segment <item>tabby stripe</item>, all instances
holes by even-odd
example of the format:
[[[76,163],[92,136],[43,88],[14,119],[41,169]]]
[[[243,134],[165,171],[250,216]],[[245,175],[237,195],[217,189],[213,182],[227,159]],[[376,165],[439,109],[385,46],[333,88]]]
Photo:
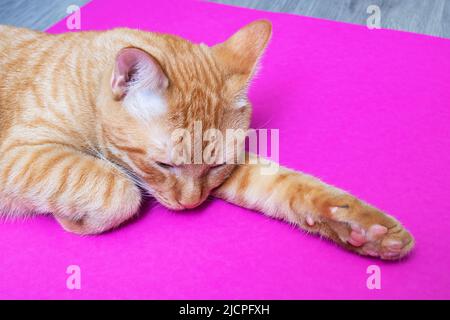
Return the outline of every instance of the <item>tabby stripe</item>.
[[[60,80],[63,73],[59,71],[61,68],[65,59],[67,59],[67,54],[69,51],[70,53],[73,48],[74,44],[72,42],[69,46],[65,47],[63,51],[59,53],[59,57],[56,62],[55,64],[54,62],[52,73],[50,73],[54,76],[54,80],[51,83],[51,94],[55,101],[59,100],[58,99],[60,86],[64,84],[65,82]]]
[[[45,119],[41,118],[37,118],[30,122],[25,124],[26,126],[34,128],[38,128],[42,129],[42,127],[46,127],[53,130],[58,131],[58,132],[70,137],[75,136],[76,136],[82,140],[80,141],[84,141],[84,137],[77,132],[71,129],[67,129],[53,123]]]
[[[53,54],[58,47],[63,43],[63,41],[59,42],[56,46],[53,42],[48,41],[49,45],[44,49],[40,53],[40,55],[31,67],[30,76],[34,78],[31,81],[31,86],[30,88],[36,102],[38,108],[45,108],[44,102],[42,98],[42,94],[38,85],[42,80],[45,80],[45,76],[44,78],[43,75],[47,75],[45,72],[49,64],[45,63],[46,59],[51,59]]]
[[[190,75],[189,69],[186,67],[183,61],[180,60],[176,62],[177,68],[181,78],[182,82],[180,83],[178,83],[182,85],[182,90],[185,91],[187,90],[187,84],[191,82],[193,80],[191,76]]]
[[[212,86],[214,85],[212,78],[209,71],[203,63],[203,61],[201,61],[196,64],[196,70],[199,75],[202,75],[198,78],[203,82],[208,83]]]
[[[25,164],[21,167],[19,172],[14,178],[12,182],[13,185],[17,184],[19,180],[23,178],[26,174],[30,172],[30,168],[33,163],[38,159],[49,151],[55,150],[53,146],[47,146],[49,147],[40,148],[32,151],[32,153],[30,157]]]
[[[24,189],[26,189],[31,186],[32,182],[39,182],[46,176],[48,176],[49,172],[55,168],[57,164],[66,159],[74,153],[70,152],[62,152],[48,159],[47,159],[43,165],[39,167],[39,172],[35,177],[29,176],[25,183]]]
[[[288,203],[289,207],[292,212],[297,212],[298,208],[296,207],[296,203],[300,202],[298,201],[306,202],[305,195],[311,192],[311,190],[305,191],[304,185],[303,185],[299,183],[293,183],[291,187],[289,189],[288,199]]]
[[[239,176],[235,179],[239,181],[239,183],[236,188],[236,193],[245,193],[249,185],[251,178],[252,172],[252,168],[251,168],[247,166],[246,167],[242,167],[240,174],[238,171]],[[238,170],[240,169],[239,167]]]
[[[78,192],[81,187],[85,184],[88,178],[89,173],[95,173],[97,172],[96,167],[92,168],[93,164],[91,160],[89,158],[89,162],[88,160],[86,160],[84,165],[81,166],[81,168],[76,169],[79,173],[78,179],[75,183],[71,188],[71,191],[74,193]],[[95,169],[95,171],[90,171],[90,169]]]
[[[106,192],[106,197],[104,200],[103,206],[106,208],[109,208],[111,203],[112,198],[115,185],[115,175],[111,172],[108,174]]]
[[[111,145],[112,145],[119,150],[131,153],[135,153],[137,154],[144,155],[146,154],[145,150],[141,149],[142,148],[130,147],[117,144],[113,141],[109,141]]]
[[[90,98],[89,97],[89,93],[91,89],[89,86],[89,79],[87,76],[87,72],[91,72],[88,68],[87,62],[89,61],[90,57],[88,56],[82,55],[84,56],[78,55],[77,60],[76,71],[77,69],[77,75],[79,86],[81,90],[81,104],[86,106],[89,105]]]
[[[166,63],[166,69],[167,75],[171,81],[171,82],[181,84],[182,82],[180,78],[179,74],[176,70],[176,68],[174,64],[174,61],[168,57],[167,56]]]
[[[74,120],[69,120],[65,115],[53,108],[48,108],[48,111],[53,114],[52,115],[56,117],[58,121],[56,122],[60,122],[66,127],[70,127],[71,124],[74,124]]]
[[[1,179],[1,183],[2,185],[6,184],[7,179],[8,181],[9,175],[10,173],[16,163],[23,155],[22,153],[17,153],[13,158],[9,159],[9,161],[5,168],[4,168]]]
[[[46,146],[44,145],[58,145],[69,148],[76,149],[76,146],[68,143],[58,141],[50,140],[40,140],[42,141],[30,142],[17,142],[10,145],[2,151],[0,157],[0,161],[8,153],[14,149],[21,147]]]
[[[75,111],[76,106],[80,104],[79,100],[80,91],[83,91],[81,87],[80,81],[80,75],[79,77],[81,65],[79,64],[80,58],[80,50],[72,51],[68,57],[72,66],[69,70],[70,72],[65,73],[66,77],[65,76],[65,81],[73,85],[66,86],[63,92],[63,97],[71,114],[76,114]]]
[[[70,182],[68,179],[70,173],[73,168],[73,166],[79,162],[80,161],[78,157],[75,157],[72,161],[68,162],[61,170],[62,171],[61,175],[59,179],[59,185],[57,189],[50,195],[49,200],[48,200],[51,206],[56,206],[58,200],[60,196],[62,196],[65,192]]]
[[[97,110],[95,106],[95,99],[92,95],[93,91],[88,82],[86,82],[86,85],[88,85],[87,91],[88,93],[88,98],[87,102],[89,106],[91,109],[92,114],[96,115]],[[94,70],[96,69],[95,66],[94,67],[91,59],[88,60],[88,64],[86,70],[87,71]],[[86,76],[85,78],[90,78]],[[91,76],[92,78],[92,73]]]
[[[32,50],[35,47],[31,45],[34,44],[39,43],[38,39],[34,39],[30,40],[27,40],[15,46],[11,46],[9,50],[7,48],[5,52],[2,53],[6,56],[10,56],[9,52],[11,51],[12,53],[17,52],[21,52],[28,49]],[[8,63],[3,65],[2,69],[4,70],[8,70],[18,65],[23,65],[26,63],[24,62],[29,62],[29,59],[27,55],[20,55],[19,57],[12,60]]]
[[[216,63],[210,54],[203,49],[201,51],[204,58],[207,63],[210,72],[213,78],[214,83],[219,84],[221,81],[221,77],[220,72]]]

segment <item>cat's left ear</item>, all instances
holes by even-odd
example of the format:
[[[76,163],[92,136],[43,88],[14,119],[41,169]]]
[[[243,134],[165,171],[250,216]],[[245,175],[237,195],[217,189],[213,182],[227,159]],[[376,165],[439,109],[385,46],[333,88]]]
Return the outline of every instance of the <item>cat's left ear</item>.
[[[167,88],[168,84],[168,79],[156,59],[146,52],[137,48],[125,48],[120,50],[115,59],[115,64],[111,80],[111,88],[113,95],[116,100],[120,100],[126,96],[131,91],[138,89],[146,89],[155,92],[161,91]]]
[[[217,45],[212,48],[214,55],[223,62],[230,73],[241,76],[247,81],[252,77],[256,70],[258,65],[258,61],[264,52],[267,45],[271,37],[272,31],[272,26],[270,22],[266,20],[258,20],[246,25],[224,42]]]

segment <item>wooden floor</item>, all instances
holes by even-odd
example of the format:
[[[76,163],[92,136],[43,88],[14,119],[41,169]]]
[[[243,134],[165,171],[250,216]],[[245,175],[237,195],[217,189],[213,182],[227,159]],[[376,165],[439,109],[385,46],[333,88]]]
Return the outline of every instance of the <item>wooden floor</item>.
[[[26,27],[38,30],[45,30],[60,20],[67,16],[66,10],[71,4],[81,6],[91,1],[88,0],[0,0],[0,24],[5,24],[23,27]]]
[[[450,38],[450,0],[208,0],[214,2],[271,11],[291,13],[358,24],[365,24],[368,16],[366,11],[369,5],[378,5],[381,11],[381,28],[408,31],[442,37]],[[44,30],[65,17],[67,7],[72,4],[81,6],[90,0],[0,0],[0,24],[7,24],[27,27],[40,30]]]

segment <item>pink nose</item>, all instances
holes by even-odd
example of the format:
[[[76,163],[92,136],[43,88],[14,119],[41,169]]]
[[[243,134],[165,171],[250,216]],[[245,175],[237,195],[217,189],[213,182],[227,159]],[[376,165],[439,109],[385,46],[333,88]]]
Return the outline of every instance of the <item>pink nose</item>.
[[[180,205],[181,205],[186,209],[190,209],[194,208],[198,206],[202,203],[201,201],[193,202],[187,202],[179,201]]]

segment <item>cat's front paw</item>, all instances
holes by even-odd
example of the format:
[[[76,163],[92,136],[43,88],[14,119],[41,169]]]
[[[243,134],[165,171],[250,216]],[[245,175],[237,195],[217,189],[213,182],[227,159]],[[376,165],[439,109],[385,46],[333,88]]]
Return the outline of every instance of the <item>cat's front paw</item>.
[[[335,233],[333,238],[349,249],[363,255],[367,255],[387,260],[396,260],[405,256],[410,252],[414,245],[414,239],[410,233],[394,218],[369,205],[368,205],[349,195],[344,195],[327,201],[322,209],[324,212],[322,223],[325,223],[331,231]]]
[[[120,187],[113,194],[102,193],[91,191],[89,199],[86,199],[82,206],[77,207],[75,216],[62,213],[53,215],[56,219],[65,230],[69,232],[81,235],[85,235],[98,234],[115,228],[133,216],[138,210],[141,203],[141,193],[138,187],[131,181],[117,177],[115,178],[121,182],[116,182]],[[107,188],[105,192],[110,192]]]

